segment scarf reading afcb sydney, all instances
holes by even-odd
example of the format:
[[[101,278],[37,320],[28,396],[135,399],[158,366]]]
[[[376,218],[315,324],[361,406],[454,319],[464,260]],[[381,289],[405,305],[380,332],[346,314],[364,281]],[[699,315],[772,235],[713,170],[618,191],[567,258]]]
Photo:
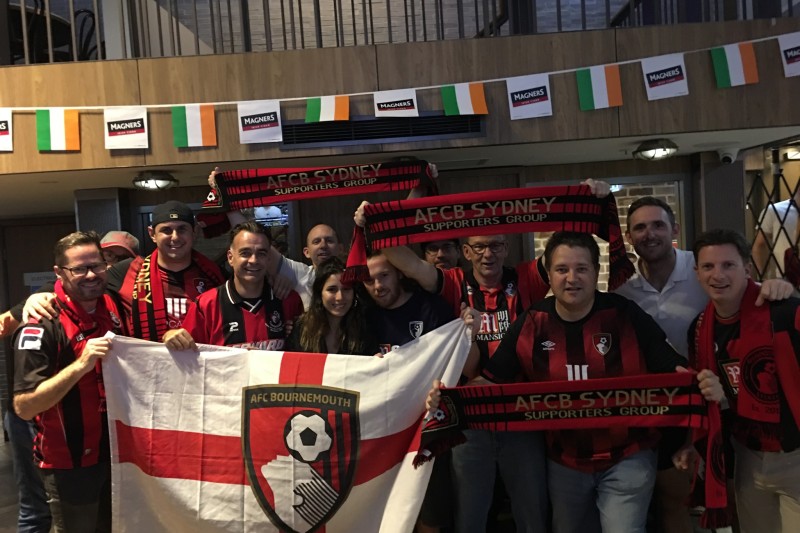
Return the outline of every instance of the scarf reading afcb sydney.
[[[216,187],[212,189],[203,205],[203,209],[239,209],[286,201],[401,190],[407,190],[429,183],[431,172],[427,161],[417,160],[329,167],[262,169],[249,169],[223,172],[216,175]]]
[[[551,196],[512,200],[477,202],[467,205],[457,204],[453,205],[433,206],[416,209],[414,216],[414,224],[422,224],[426,232],[501,224],[512,224],[545,221],[557,197]]]

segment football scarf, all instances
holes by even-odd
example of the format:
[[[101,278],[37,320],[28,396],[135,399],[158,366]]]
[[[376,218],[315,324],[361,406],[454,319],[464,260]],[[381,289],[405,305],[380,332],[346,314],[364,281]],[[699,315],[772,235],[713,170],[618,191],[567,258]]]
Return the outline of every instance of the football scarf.
[[[494,431],[530,431],[584,429],[606,429],[610,427],[706,427],[706,404],[697,386],[694,373],[670,373],[572,381],[538,382],[442,388],[439,407],[428,419],[422,431],[422,452],[415,460],[418,464],[465,440],[461,432],[464,428]]]
[[[592,194],[588,185],[507,189],[437,196],[372,204],[365,207],[366,224],[365,231],[368,245],[375,249],[472,236],[530,232],[569,231],[592,233],[609,242],[609,257],[610,265],[609,290],[617,288],[633,274],[634,268],[626,254],[615,201],[612,193],[601,199]]]
[[[774,332],[769,304],[757,307],[755,303],[761,288],[750,279],[740,305],[740,333],[738,342],[728,345],[728,355],[738,363],[740,379],[735,401],[738,416],[765,423],[778,423],[789,413],[780,413],[780,404],[776,395],[774,400],[755,393],[746,383],[747,377],[755,372],[766,355],[773,354],[776,370],[775,374],[796,421],[800,418],[800,393],[796,386],[800,377],[797,358],[788,335],[784,332]],[[730,521],[727,505],[726,479],[721,415],[718,404],[712,402],[709,406],[709,427],[706,435],[701,431],[696,433],[694,441],[705,436],[705,512],[701,520],[701,526],[711,529],[727,525]],[[715,308],[710,301],[696,324],[695,338],[696,368],[716,370],[717,365],[714,336]]]
[[[428,184],[431,174],[427,161],[415,160],[414,161],[392,162],[346,166],[299,168],[270,168],[227,171],[216,174],[216,188],[209,193],[202,207],[204,211],[224,210],[228,211],[256,207],[273,203],[335,196],[358,195],[377,192],[407,190]]]
[[[116,308],[110,296],[105,295],[97,300],[96,308],[93,314],[88,313],[82,306],[76,304],[64,291],[61,280],[57,280],[54,288],[57,304],[63,314],[60,322],[69,341],[75,360],[79,358],[89,339],[99,337],[110,331],[118,334],[122,332],[122,325]],[[105,412],[105,391],[102,376],[101,360],[97,360],[95,369],[101,402],[101,410]],[[64,361],[64,367],[69,363]]]
[[[128,318],[130,335],[140,339],[161,342],[163,335],[168,329],[165,297],[163,291],[161,270],[158,266],[158,249],[145,258],[137,257],[131,262],[122,285],[121,294],[131,299],[131,312]],[[224,280],[215,264],[200,253],[192,250],[192,262],[200,268],[214,286],[221,284]]]

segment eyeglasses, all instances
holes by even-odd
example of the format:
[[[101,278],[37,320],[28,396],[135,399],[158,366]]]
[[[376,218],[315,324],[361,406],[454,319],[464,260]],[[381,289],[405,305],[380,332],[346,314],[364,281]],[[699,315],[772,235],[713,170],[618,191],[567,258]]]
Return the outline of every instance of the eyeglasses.
[[[426,245],[425,250],[426,253],[431,255],[439,253],[441,251],[444,253],[450,253],[456,249],[456,245],[453,243],[445,243],[441,245],[433,244]]]
[[[474,253],[481,255],[485,253],[487,249],[496,254],[506,250],[507,242],[492,242],[488,244],[480,243],[474,244],[464,243],[471,248]]]
[[[87,275],[90,270],[95,274],[99,274],[103,273],[107,271],[108,266],[106,262],[102,262],[89,265],[73,267],[60,266],[59,268],[69,271],[73,277],[82,277]]]

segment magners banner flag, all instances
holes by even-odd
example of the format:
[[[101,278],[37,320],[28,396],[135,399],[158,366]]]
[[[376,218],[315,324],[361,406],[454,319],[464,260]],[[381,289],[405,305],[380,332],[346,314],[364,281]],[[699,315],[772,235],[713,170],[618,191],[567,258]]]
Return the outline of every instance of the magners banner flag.
[[[263,100],[255,101],[238,102],[237,109],[239,135],[241,144],[276,142],[282,142],[282,132],[279,100]]]
[[[407,532],[413,529],[431,469],[414,470],[411,462],[419,447],[425,399],[432,380],[441,376],[452,386],[457,382],[470,345],[464,322],[458,319],[380,358],[346,355],[256,351],[201,346],[201,352],[169,352],[164,345],[122,337],[114,338],[112,352],[102,365],[107,394],[112,456],[112,504],[116,532],[190,531],[194,533],[215,532]]]
[[[147,107],[137,106],[139,107],[123,107],[105,108],[104,113],[104,136],[106,149],[145,149],[149,147],[147,112]]]

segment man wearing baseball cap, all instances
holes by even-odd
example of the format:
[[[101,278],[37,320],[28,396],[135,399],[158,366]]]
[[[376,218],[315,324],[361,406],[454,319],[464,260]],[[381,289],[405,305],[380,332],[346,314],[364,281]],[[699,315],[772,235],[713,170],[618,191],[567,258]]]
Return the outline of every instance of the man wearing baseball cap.
[[[218,266],[203,255],[193,250],[195,218],[191,209],[184,203],[172,200],[156,206],[153,212],[148,232],[150,237],[156,245],[156,250],[146,258],[138,257],[122,260],[109,268],[107,289],[121,305],[131,335],[138,338],[159,342],[167,330],[180,328],[189,303],[206,290],[220,285],[224,280]],[[50,295],[46,306],[40,295],[32,295],[25,307],[25,312],[35,317],[43,316],[51,319],[56,313],[49,304]]]
[[[139,253],[139,240],[130,233],[123,231],[108,231],[101,240],[101,247],[104,259],[109,266],[113,265],[125,259],[138,257]]]

